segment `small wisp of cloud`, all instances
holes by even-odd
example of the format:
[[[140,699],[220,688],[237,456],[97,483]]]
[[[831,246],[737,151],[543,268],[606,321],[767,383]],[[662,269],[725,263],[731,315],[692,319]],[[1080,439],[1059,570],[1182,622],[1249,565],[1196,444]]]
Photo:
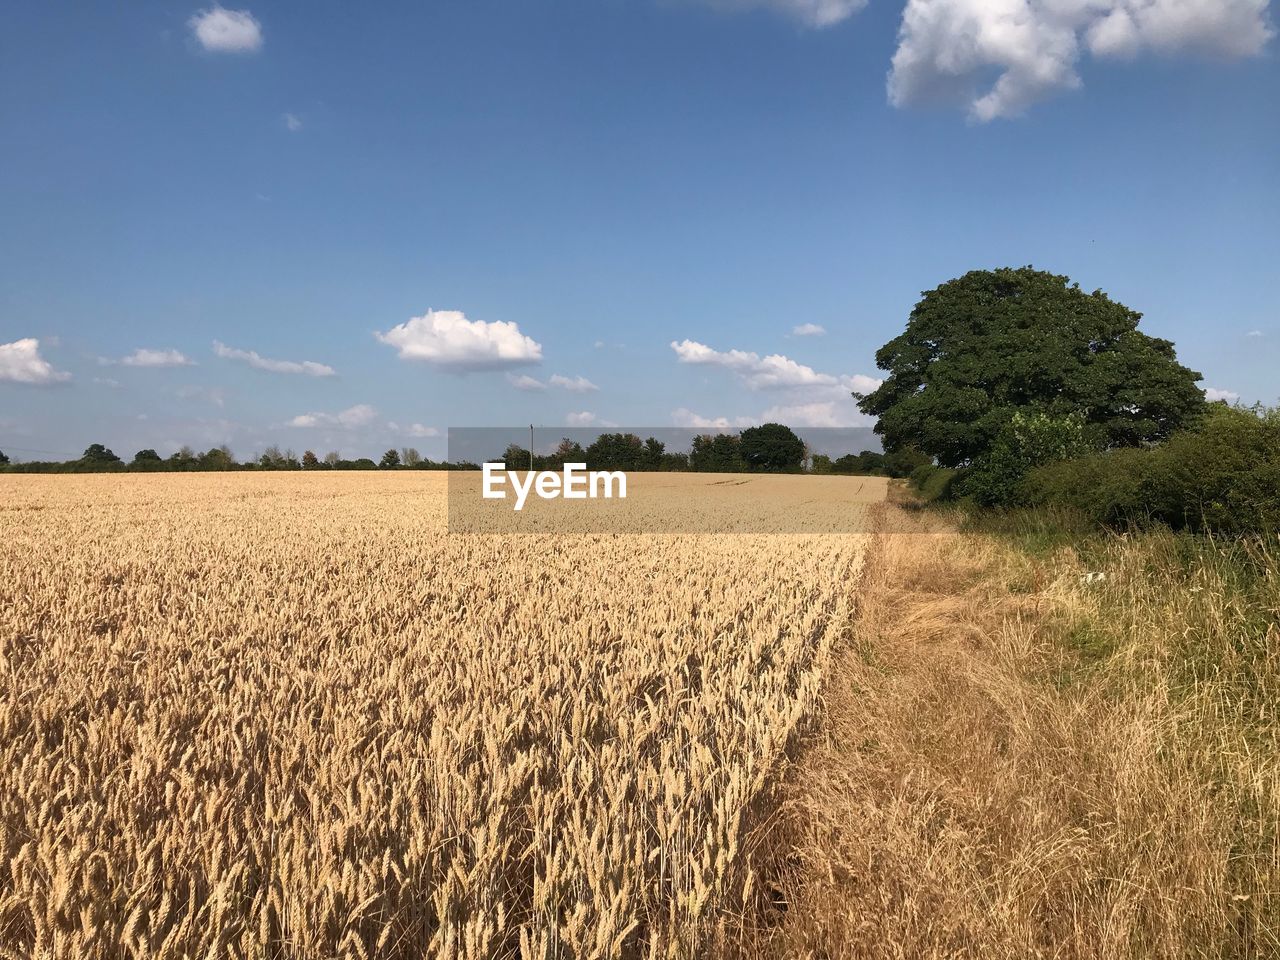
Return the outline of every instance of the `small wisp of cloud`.
[[[229,10],[216,5],[211,8],[199,11],[188,20],[188,25],[195,39],[205,51],[217,53],[251,53],[259,51],[264,43],[261,25],[249,10]]]
[[[270,372],[290,374],[303,374],[315,377],[328,377],[336,375],[336,370],[330,366],[309,360],[303,361],[278,360],[263,357],[255,351],[245,350],[230,347],[215,339],[213,343],[213,351],[219,358],[243,361],[254,368]]]

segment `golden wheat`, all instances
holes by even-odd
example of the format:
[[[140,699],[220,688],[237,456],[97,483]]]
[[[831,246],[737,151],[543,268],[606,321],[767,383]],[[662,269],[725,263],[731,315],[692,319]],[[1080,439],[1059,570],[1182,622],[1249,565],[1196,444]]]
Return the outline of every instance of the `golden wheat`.
[[[19,957],[521,957],[694,956],[725,926],[756,883],[740,847],[765,787],[780,771],[795,733],[814,713],[832,640],[846,628],[865,541],[858,536],[463,536],[444,532],[445,481],[439,474],[0,478],[0,952]]]

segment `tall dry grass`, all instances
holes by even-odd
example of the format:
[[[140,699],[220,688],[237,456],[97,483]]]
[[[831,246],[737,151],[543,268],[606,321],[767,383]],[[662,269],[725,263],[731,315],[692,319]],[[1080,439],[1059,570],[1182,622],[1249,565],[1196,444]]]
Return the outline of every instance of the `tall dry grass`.
[[[797,731],[813,717],[831,645],[847,624],[865,543],[860,537],[469,537],[444,534],[444,478],[431,474],[292,476],[6,477],[0,502],[0,955],[18,958],[685,957],[736,936],[757,881],[741,848]]]
[[[897,513],[891,527],[918,533],[881,536],[870,553],[855,642],[838,651],[826,691],[826,731],[794,770],[779,817],[755,838],[760,869],[780,891],[740,952],[748,956],[910,958],[1267,958],[1280,956],[1280,571],[1275,554],[1260,546],[1215,544],[1164,534],[1089,540],[1085,554],[1066,546],[1028,554],[1001,537],[951,533],[937,522]]]

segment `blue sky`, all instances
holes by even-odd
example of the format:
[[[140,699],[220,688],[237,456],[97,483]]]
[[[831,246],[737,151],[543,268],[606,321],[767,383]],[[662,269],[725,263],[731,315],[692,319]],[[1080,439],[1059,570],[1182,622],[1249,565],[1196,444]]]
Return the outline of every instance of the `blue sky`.
[[[0,449],[23,459],[75,454],[97,440],[121,452],[227,443],[242,457],[268,444],[360,455],[407,444],[442,457],[446,427],[518,423],[647,426],[784,421],[805,427],[861,424],[848,390],[875,378],[874,350],[899,332],[920,292],[972,268],[1033,263],[1107,292],[1145,314],[1143,330],[1175,340],[1182,361],[1205,374],[1205,387],[1275,403],[1280,336],[1276,263],[1280,261],[1280,71],[1267,0],[682,0],[560,0],[544,3],[307,4],[235,0],[226,9],[183,3],[24,4],[8,13],[0,54]]]

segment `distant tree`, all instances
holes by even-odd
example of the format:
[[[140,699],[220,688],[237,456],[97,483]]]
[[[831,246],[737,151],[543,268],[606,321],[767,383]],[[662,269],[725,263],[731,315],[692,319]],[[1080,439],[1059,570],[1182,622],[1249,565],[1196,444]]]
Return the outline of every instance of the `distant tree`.
[[[394,449],[389,449],[383,455],[378,465],[381,469],[390,469],[399,467],[401,464],[401,459],[399,453]]]
[[[690,469],[697,472],[742,472],[746,470],[746,464],[742,456],[740,441],[738,436],[731,434],[705,434],[694,437],[688,461]]]
[[[742,458],[750,470],[778,472],[800,469],[805,457],[805,444],[788,426],[776,423],[767,423],[760,426],[743,429],[739,438]]]
[[[307,449],[304,453],[301,462],[302,469],[307,470],[312,470],[320,468],[320,462],[313,451]]]
[[[139,466],[162,463],[161,458],[154,449],[147,448],[138,451],[133,458],[133,464]]]
[[[606,433],[598,436],[585,450],[585,461],[591,469],[632,471],[641,469],[644,456],[644,446],[639,437],[630,433]]]
[[[400,456],[401,462],[405,467],[416,467],[422,463],[422,456],[416,448],[412,447],[406,447],[401,450]]]
[[[1196,385],[1202,376],[1178,363],[1172,343],[1137,331],[1140,314],[1098,292],[1086,293],[1066,277],[1029,268],[974,271],[925,293],[910,315],[905,332],[878,350],[875,363],[889,374],[875,391],[855,395],[863,412],[878,417],[876,428],[888,452],[912,445],[947,468],[968,465],[984,457],[1015,414],[1082,418],[1092,442],[1101,447],[1134,446],[1164,439],[1205,412],[1204,394]]]
[[[265,448],[258,459],[258,463],[261,468],[271,470],[278,470],[287,469],[287,458],[285,453],[276,445],[272,444]]]
[[[4,454],[3,451],[0,451],[0,465],[7,465],[10,461],[7,455]]]
[[[566,463],[586,463],[586,454],[580,443],[563,437],[552,457],[553,462],[561,467]]]
[[[651,436],[646,439],[643,446],[641,462],[644,470],[653,471],[661,470],[665,455],[665,444]]]
[[[201,470],[223,471],[233,469],[235,465],[235,460],[229,448],[225,444],[218,447],[212,448],[199,457],[199,466]]]
[[[341,458],[338,451],[330,451],[325,454],[324,461],[325,464],[330,467],[335,467],[340,462]]]
[[[833,472],[833,463],[832,459],[829,455],[821,454],[812,454],[810,461],[810,471],[815,474],[829,474]]]
[[[377,469],[378,465],[371,459],[367,458],[360,458],[351,462],[351,469],[362,470],[372,470]]]
[[[87,465],[103,465],[121,463],[120,458],[102,444],[95,443],[86,448],[80,462]]]

